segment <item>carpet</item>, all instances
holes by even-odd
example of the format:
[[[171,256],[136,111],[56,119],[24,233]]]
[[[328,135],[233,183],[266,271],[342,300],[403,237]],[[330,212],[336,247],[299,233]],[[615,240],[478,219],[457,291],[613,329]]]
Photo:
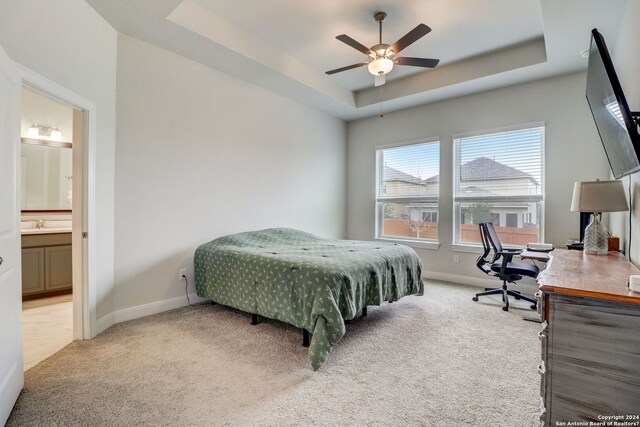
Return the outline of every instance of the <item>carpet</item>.
[[[182,308],[115,325],[91,341],[77,341],[25,373],[25,386],[8,421],[8,426],[112,426],[146,425],[197,426],[297,426],[306,425],[357,426],[538,426],[540,344],[536,336],[541,325],[521,320],[521,315],[533,313],[525,302],[515,301],[510,312],[502,312],[500,298],[487,297],[476,303],[470,300],[479,288],[427,281],[425,297],[406,297],[398,302],[368,309],[370,315],[347,325],[347,332],[318,372],[312,372],[298,329],[268,319],[256,326],[249,325],[250,316],[236,310],[205,304]]]

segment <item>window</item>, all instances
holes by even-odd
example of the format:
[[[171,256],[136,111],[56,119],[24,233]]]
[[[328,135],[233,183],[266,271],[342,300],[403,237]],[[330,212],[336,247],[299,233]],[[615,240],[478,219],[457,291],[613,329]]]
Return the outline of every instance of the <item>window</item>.
[[[426,241],[438,241],[439,154],[439,140],[376,150],[377,167],[376,180],[376,237]]]
[[[478,223],[486,221],[493,221],[502,244],[523,246],[530,242],[542,241],[543,168],[544,126],[524,129],[454,138],[454,219],[455,244],[481,244]]]

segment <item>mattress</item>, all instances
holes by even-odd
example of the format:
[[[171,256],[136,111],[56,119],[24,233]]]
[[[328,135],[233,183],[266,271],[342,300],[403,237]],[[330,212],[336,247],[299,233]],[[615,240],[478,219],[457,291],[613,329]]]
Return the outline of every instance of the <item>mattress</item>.
[[[194,261],[195,284],[198,295],[220,304],[287,323],[312,333],[308,356],[313,369],[317,370],[327,358],[331,350],[345,334],[345,320],[353,319],[363,307],[380,304],[385,301],[395,301],[407,295],[423,295],[423,285],[421,277],[422,264],[414,250],[401,244],[327,239],[294,229],[276,228],[235,234],[219,238],[198,247],[195,252]]]

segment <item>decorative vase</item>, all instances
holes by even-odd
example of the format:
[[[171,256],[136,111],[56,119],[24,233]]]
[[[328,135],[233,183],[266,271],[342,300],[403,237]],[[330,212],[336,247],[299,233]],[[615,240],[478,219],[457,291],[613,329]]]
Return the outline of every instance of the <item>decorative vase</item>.
[[[584,245],[584,252],[588,254],[604,255],[608,255],[608,234],[604,226],[600,222],[598,214],[594,213],[593,212],[591,221],[585,230]]]

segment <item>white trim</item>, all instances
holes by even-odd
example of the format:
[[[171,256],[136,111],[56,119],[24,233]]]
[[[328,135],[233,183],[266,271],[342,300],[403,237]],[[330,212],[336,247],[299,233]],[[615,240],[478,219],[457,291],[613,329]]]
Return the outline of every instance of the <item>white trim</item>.
[[[114,312],[112,312],[97,320],[96,325],[96,335],[98,335],[106,330],[110,327],[114,325]]]
[[[172,298],[122,309],[114,311],[114,323],[118,323],[158,313],[182,307],[188,305],[187,300],[185,296],[181,296]],[[189,295],[192,304],[206,301],[208,299],[197,296],[198,295],[194,293]]]
[[[84,147],[86,158],[84,179],[87,185],[86,216],[86,224],[82,216],[82,212],[74,213],[74,222],[82,222],[83,231],[88,232],[89,238],[82,268],[85,279],[79,287],[74,286],[74,293],[81,298],[74,298],[74,339],[90,339],[96,335],[96,304],[97,284],[96,280],[97,266],[96,255],[97,251],[95,209],[96,205],[95,184],[95,158],[97,118],[97,107],[95,103],[42,76],[18,63],[14,63],[20,73],[22,82],[48,93],[73,106],[88,113],[88,125]],[[73,240],[74,244],[84,241],[80,236],[74,236]]]
[[[422,138],[406,141],[401,141],[389,143],[381,144],[375,146],[375,150],[378,151],[384,149],[413,145],[427,144],[436,142],[441,143],[439,136],[432,137]]]
[[[483,290],[486,288],[499,288],[501,285],[501,281],[494,279],[480,278],[446,273],[423,271],[423,280],[433,280],[471,286],[479,288]],[[526,294],[533,295],[538,289],[537,284],[517,282],[516,288],[521,290]],[[469,294],[469,304],[474,304],[471,299],[473,295]],[[428,284],[425,284],[425,289],[428,289]]]
[[[454,252],[472,253],[477,254],[481,254],[484,250],[482,246],[478,245],[464,244],[451,244],[451,250]]]
[[[456,139],[465,138],[483,135],[487,134],[488,135],[493,134],[504,133],[522,130],[534,128],[545,127],[545,121],[537,121],[539,122],[534,122],[518,124],[494,128],[480,130],[476,130],[467,132],[457,133],[452,134],[452,140]]]
[[[503,284],[497,279],[482,278],[453,274],[428,271],[423,271],[423,279],[428,280],[434,280],[459,284],[472,286],[480,288],[498,288]],[[531,294],[532,295],[539,289],[535,283],[518,282],[515,286],[519,289],[523,289],[523,291]],[[471,298],[472,294],[469,297],[469,303],[472,303]]]
[[[97,321],[97,328],[98,334],[115,324],[142,317],[159,313],[189,305],[185,296],[180,296],[172,298],[122,309],[108,314]],[[188,295],[192,304],[200,303],[208,300],[193,293]]]
[[[478,244],[451,244],[451,250],[454,252],[470,253],[479,254],[483,253],[484,249],[482,245]],[[504,250],[505,249],[522,250],[526,248],[523,246],[506,245],[502,245]]]
[[[418,240],[414,240],[394,238],[386,237],[376,237],[374,241],[379,241],[389,243],[393,243],[402,244],[414,248],[438,250],[441,244],[439,241],[433,241],[423,240],[425,241]]]
[[[435,280],[467,285],[485,288],[486,287],[496,288],[501,286],[501,282],[495,279],[481,278],[473,277],[469,276],[446,273],[431,271],[423,271],[423,279],[428,280]]]

